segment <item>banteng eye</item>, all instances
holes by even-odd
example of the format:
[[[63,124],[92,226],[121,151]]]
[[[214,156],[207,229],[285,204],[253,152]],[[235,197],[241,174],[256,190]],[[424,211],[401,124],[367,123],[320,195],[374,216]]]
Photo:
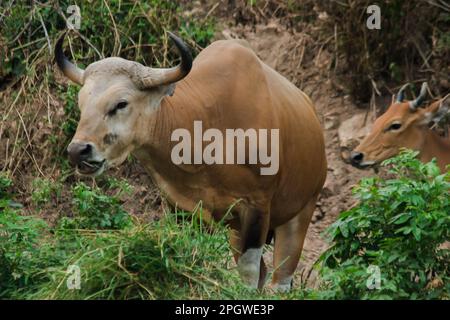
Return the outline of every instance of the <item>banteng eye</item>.
[[[388,128],[389,131],[395,130],[399,130],[401,128],[402,124],[400,123],[392,123]]]
[[[122,109],[126,107],[127,107],[128,103],[129,102],[123,101],[121,102],[120,102],[116,105],[115,109]]]
[[[126,108],[128,104],[128,102],[124,101],[120,101],[122,102],[117,103],[113,109],[108,112],[108,115],[111,116],[115,115],[118,110]]]

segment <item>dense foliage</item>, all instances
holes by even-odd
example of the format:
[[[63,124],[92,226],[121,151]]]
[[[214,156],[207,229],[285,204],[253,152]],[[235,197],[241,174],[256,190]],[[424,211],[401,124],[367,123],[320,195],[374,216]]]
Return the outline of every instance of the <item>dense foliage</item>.
[[[449,299],[450,293],[449,248],[444,243],[450,240],[450,171],[441,174],[435,162],[423,163],[416,159],[417,152],[404,152],[395,158],[385,161],[385,165],[390,166],[389,172],[393,175],[392,179],[384,179],[377,177],[365,179],[354,190],[359,202],[354,208],[342,213],[337,221],[327,231],[335,244],[321,256],[323,288],[323,296],[327,298],[342,299]]]
[[[216,225],[214,233],[209,232],[197,218],[186,221],[177,221],[177,217],[182,215],[171,214],[152,224],[144,224],[130,217],[120,206],[120,194],[127,191],[128,185],[120,181],[113,181],[109,186],[115,190],[115,196],[106,196],[98,189],[79,184],[73,190],[73,204],[74,218],[62,218],[56,226],[51,227],[40,218],[23,215],[20,208],[15,207],[6,192],[12,181],[2,176],[0,182],[1,199],[0,204],[0,299],[159,299],[187,297],[196,298],[230,298],[247,293],[240,285],[237,274],[227,266],[231,255],[226,238],[227,232],[223,225]],[[79,289],[69,287],[74,265],[80,271]],[[202,215],[200,210],[194,216]]]

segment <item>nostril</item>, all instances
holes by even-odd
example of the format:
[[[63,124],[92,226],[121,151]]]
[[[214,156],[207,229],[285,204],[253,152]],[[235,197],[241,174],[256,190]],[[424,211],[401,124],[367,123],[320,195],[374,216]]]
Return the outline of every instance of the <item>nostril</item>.
[[[71,143],[68,147],[67,152],[68,150],[69,161],[74,165],[80,164],[82,162],[90,158],[93,148],[92,144],[88,143]]]
[[[352,152],[351,154],[351,158],[353,162],[360,162],[362,161],[364,157],[363,153],[359,152]]]
[[[89,144],[84,145],[84,148],[81,148],[81,150],[79,152],[81,156],[87,156],[91,154],[92,149],[92,145],[88,143]]]

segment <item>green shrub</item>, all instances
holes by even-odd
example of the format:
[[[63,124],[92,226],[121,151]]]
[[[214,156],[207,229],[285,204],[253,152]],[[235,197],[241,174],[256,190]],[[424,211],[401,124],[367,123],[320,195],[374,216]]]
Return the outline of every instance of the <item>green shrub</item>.
[[[120,197],[125,193],[131,193],[131,186],[124,181],[119,183],[115,179],[112,186],[118,189],[114,195],[105,194],[99,187],[90,187],[81,182],[74,186],[72,191],[73,199],[73,210],[75,215],[75,219],[63,218],[61,222],[65,228],[96,229],[123,229],[131,225],[131,219],[128,213],[123,209]]]
[[[11,200],[10,194],[6,193],[6,189],[12,185],[12,181],[2,174],[0,177],[0,298],[8,296],[7,292],[13,291],[17,292],[27,287],[37,273],[41,271],[39,267],[34,262],[34,257],[39,254],[38,246],[41,237],[46,231],[46,224],[43,220],[21,215],[18,209],[21,206]]]
[[[416,159],[417,152],[404,151],[398,156],[385,162],[394,178],[386,180],[378,177],[363,179],[354,191],[359,202],[354,208],[342,213],[336,222],[329,228],[328,233],[334,243],[319,259],[322,268],[320,271],[323,282],[321,297],[335,299],[448,299],[450,291],[449,283],[450,277],[448,268],[449,250],[441,245],[449,240],[450,224],[450,172],[441,173],[435,162],[423,163]],[[368,289],[377,270],[381,271],[379,288]]]
[[[54,181],[50,179],[40,178],[35,178],[32,183],[32,193],[31,197],[33,202],[36,206],[41,206],[46,203],[52,202],[57,204],[57,199],[61,196],[61,192],[62,186],[60,182]]]
[[[9,209],[1,210],[0,217],[0,298],[7,297],[13,292],[19,292],[22,290],[29,290],[31,285],[42,275],[42,266],[51,264],[51,260],[36,259],[40,255],[44,253],[39,250],[40,242],[47,229],[46,223],[41,219],[19,215],[17,210]]]
[[[4,173],[0,173],[0,198],[2,199],[7,197],[8,192],[8,188],[12,185],[12,181]]]

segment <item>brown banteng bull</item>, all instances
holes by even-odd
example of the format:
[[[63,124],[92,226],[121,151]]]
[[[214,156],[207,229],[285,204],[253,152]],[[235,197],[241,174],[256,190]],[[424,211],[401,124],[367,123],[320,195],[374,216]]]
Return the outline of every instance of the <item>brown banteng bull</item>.
[[[67,60],[62,49],[64,36],[59,39],[55,48],[56,62],[67,78],[83,86],[79,93],[80,120],[74,137],[68,148],[69,159],[81,174],[98,175],[108,167],[120,165],[131,152],[145,168],[170,202],[185,210],[192,211],[201,200],[205,219],[222,219],[232,204],[236,204],[231,211],[230,224],[230,240],[241,277],[246,284],[252,287],[263,287],[266,271],[262,255],[262,248],[269,234],[274,233],[274,272],[272,284],[275,289],[286,290],[290,288],[293,274],[299,260],[308,226],[315,207],[315,203],[325,180],[327,168],[322,131],[311,100],[290,82],[258,59],[255,53],[239,41],[228,40],[215,42],[201,52],[193,63],[189,50],[179,38],[170,34],[181,56],[181,65],[167,69],[155,69],[117,57],[107,58],[91,64],[84,71]],[[184,154],[174,161],[173,151],[180,136],[176,132],[195,134],[195,122],[201,122],[203,130],[211,129],[209,140],[218,133],[225,134],[228,129],[242,129],[248,139],[252,129],[279,129],[279,140],[261,144],[249,151],[244,160],[235,164],[205,163],[196,161],[192,164],[178,161]],[[248,163],[256,155],[266,154],[269,149],[277,154],[279,162],[274,172],[261,174],[266,163]],[[227,148],[225,154],[216,154],[219,160],[235,155]],[[192,153],[198,156],[198,146],[193,145]]]
[[[427,162],[435,158],[441,170],[445,170],[446,166],[450,164],[450,138],[441,136],[435,131],[430,129],[430,124],[436,124],[449,115],[450,105],[450,94],[424,108],[421,107],[427,91],[427,84],[423,83],[419,96],[414,101],[404,101],[404,92],[408,85],[404,85],[398,92],[396,101],[390,106],[386,112],[375,121],[371,132],[351,154],[349,159],[353,165],[360,168],[373,166],[387,159],[396,155],[402,147],[420,151],[419,157],[423,162]]]

